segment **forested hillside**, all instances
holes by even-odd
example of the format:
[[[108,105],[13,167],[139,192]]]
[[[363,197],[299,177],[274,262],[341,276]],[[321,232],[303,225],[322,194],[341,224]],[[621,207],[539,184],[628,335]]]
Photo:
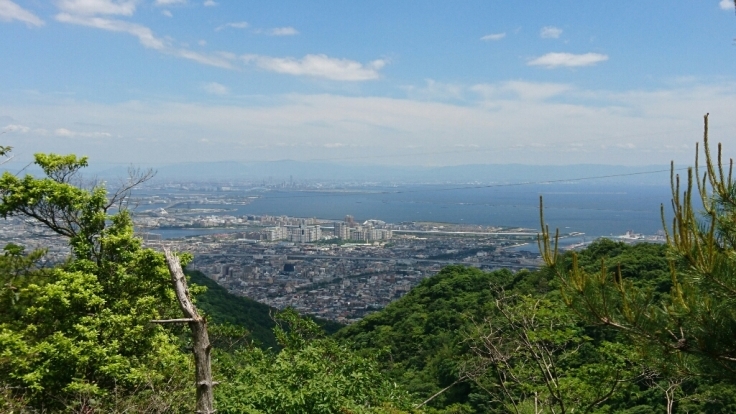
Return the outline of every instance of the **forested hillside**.
[[[440,392],[425,408],[431,412],[526,412],[536,406],[546,412],[568,412],[574,411],[652,413],[665,412],[669,396],[678,412],[731,412],[736,409],[736,387],[729,382],[680,371],[659,353],[644,354],[635,340],[605,325],[588,323],[568,307],[561,296],[559,283],[549,271],[511,273],[506,270],[485,272],[472,268],[452,266],[425,280],[405,296],[385,308],[338,332],[336,336],[362,354],[382,353],[382,370],[393,380],[405,387],[419,403]],[[672,282],[664,244],[643,244],[632,245],[601,239],[577,255],[578,266],[595,272],[603,266],[613,272],[620,270],[622,277],[651,292],[653,300],[668,294]],[[571,268],[573,255],[569,254],[561,259]]]
[[[196,296],[197,304],[208,316],[211,322],[218,324],[229,324],[245,328],[248,332],[248,337],[255,345],[263,348],[278,347],[273,331],[276,324],[274,320],[276,309],[245,297],[235,296],[199,271],[186,271],[192,283],[206,287],[205,291]],[[333,333],[344,326],[335,322],[314,318],[318,325],[324,329],[328,334]]]

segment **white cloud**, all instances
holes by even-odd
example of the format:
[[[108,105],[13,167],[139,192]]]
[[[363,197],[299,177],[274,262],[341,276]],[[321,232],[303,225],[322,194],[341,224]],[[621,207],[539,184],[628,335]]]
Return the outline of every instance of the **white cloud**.
[[[365,81],[379,78],[379,70],[383,68],[387,62],[381,59],[366,64],[346,59],[332,58],[322,54],[314,55],[309,54],[301,59],[289,58],[280,58],[258,55],[246,55],[242,57],[244,62],[253,64],[265,70],[298,76],[307,76],[342,81]]]
[[[549,53],[531,60],[527,64],[530,66],[543,66],[547,68],[568,67],[578,67],[595,65],[597,63],[605,61],[609,58],[607,55],[596,53],[575,54],[567,53]]]
[[[155,36],[150,28],[138,24],[125,21],[98,17],[82,16],[74,15],[66,13],[61,13],[56,16],[56,20],[66,23],[86,26],[109,31],[127,33],[136,37],[144,47],[156,50],[162,53],[194,61],[203,64],[228,69],[233,69],[232,61],[235,57],[234,55],[222,53],[216,54],[205,54],[181,48],[172,47],[169,42]]]
[[[273,28],[269,30],[268,29],[268,34],[274,36],[285,36],[296,35],[300,33],[294,28],[292,27],[282,27],[280,28]]]
[[[235,69],[234,62],[237,58],[235,54],[227,52],[207,53],[196,52],[185,47],[174,47],[174,39],[157,37],[149,27],[123,20],[104,17],[99,15],[131,15],[135,12],[137,0],[59,0],[57,4],[61,12],[55,16],[56,20],[63,23],[85,26],[108,31],[126,33],[136,37],[144,47],[156,50],[162,53],[207,65],[228,69]],[[321,55],[308,55],[300,60],[289,58],[284,59],[253,55],[242,60],[247,63],[256,63],[259,67],[276,72],[319,77],[336,80],[365,80],[378,78],[378,71],[387,63],[381,59],[365,65],[345,59],[336,59]],[[299,32],[292,27],[273,28],[269,33],[278,36],[293,35]],[[250,26],[246,21],[227,23],[214,29],[219,31],[225,28],[245,29]],[[186,2],[182,0],[157,0],[156,5],[170,5]],[[171,13],[165,9],[163,14],[171,18]],[[207,43],[201,40],[198,45],[202,46]],[[4,4],[7,0],[0,0],[0,5]]]
[[[206,7],[213,7],[218,5],[218,3],[213,0],[207,0],[202,4]]]
[[[167,17],[173,17],[173,14],[168,10],[164,10],[160,13],[163,13],[161,14]]]
[[[70,137],[75,135],[75,133],[67,129],[63,128],[59,128],[54,131],[55,135],[60,136],[66,137]]]
[[[186,4],[187,0],[155,0],[155,5],[158,6],[168,6],[180,4]]]
[[[721,7],[721,10],[733,10],[735,6],[733,0],[721,0],[721,2],[717,4]]]
[[[207,45],[207,41],[205,40],[200,40],[196,43],[201,46],[205,46]]]
[[[31,12],[24,9],[12,1],[8,0],[0,0],[0,21],[10,22],[14,20],[26,23],[29,26],[42,26],[46,23]]]
[[[186,59],[207,65],[227,69],[232,69],[234,68],[231,62],[231,54],[224,53],[212,54],[204,54],[185,49],[174,49],[166,52],[166,53]]]
[[[219,31],[224,29],[227,28],[244,29],[250,26],[249,25],[248,23],[244,21],[240,21],[242,22],[232,22],[221,25],[216,28],[215,31]]]
[[[138,1],[134,0],[58,0],[57,5],[62,11],[73,14],[86,16],[99,15],[119,15],[130,16],[134,14]]]
[[[540,31],[540,37],[543,38],[551,38],[555,39],[559,38],[563,31],[562,29],[552,26],[544,26]]]
[[[670,86],[665,88],[612,92],[607,90],[570,88],[551,99],[526,99],[522,97],[527,89],[548,96],[568,86],[552,84],[517,84],[513,81],[482,85],[492,92],[487,97],[455,104],[402,98],[343,96],[328,94],[273,96],[265,105],[207,104],[188,102],[143,102],[103,103],[49,96],[29,102],[0,103],[0,113],[10,114],[22,124],[49,129],[50,135],[43,136],[34,129],[19,137],[26,153],[58,151],[89,154],[93,163],[114,162],[156,163],[230,160],[323,159],[328,145],[333,158],[362,157],[371,162],[399,165],[444,165],[478,163],[566,164],[587,163],[637,165],[667,164],[673,157],[677,163],[692,163],[691,145],[701,137],[703,107],[711,112],[711,137],[715,140],[728,140],[729,131],[736,130],[736,118],[731,115],[736,103],[736,82]],[[59,138],[54,131],[62,126],[72,135],[78,132],[72,127],[79,123],[105,125],[104,129],[93,129],[136,139]],[[726,141],[726,157],[736,153],[736,140]],[[204,136],[211,139],[206,147],[198,143]],[[633,144],[636,150],[625,149]]]
[[[425,85],[421,87],[409,86],[402,87],[404,88],[411,99],[422,100],[445,101],[462,100],[465,90],[464,85],[439,82],[432,79],[425,79]]]
[[[57,128],[54,132],[55,135],[61,137],[69,137],[71,138],[75,137],[98,138],[102,138],[111,137],[112,134],[105,132],[80,132],[74,131],[64,128]]]
[[[219,83],[215,82],[211,82],[204,85],[203,86],[204,91],[211,94],[223,96],[229,94],[229,88]]]
[[[23,125],[15,124],[10,124],[0,129],[0,132],[7,133],[5,132],[12,133],[10,132],[28,133],[31,129],[28,127]]]
[[[61,13],[56,16],[56,20],[65,23],[80,25],[91,27],[104,30],[127,33],[137,37],[142,45],[148,48],[159,50],[163,50],[167,47],[165,43],[162,39],[157,38],[149,28],[138,24],[119,20],[113,20],[105,18],[73,15],[68,13]]]
[[[501,32],[503,33],[489,34],[484,36],[480,38],[480,40],[485,41],[493,41],[500,40],[506,37],[506,32]]]
[[[487,101],[503,100],[538,101],[561,95],[574,89],[571,85],[555,83],[544,83],[520,81],[509,81],[493,84],[481,84],[473,85],[470,90],[479,94]]]

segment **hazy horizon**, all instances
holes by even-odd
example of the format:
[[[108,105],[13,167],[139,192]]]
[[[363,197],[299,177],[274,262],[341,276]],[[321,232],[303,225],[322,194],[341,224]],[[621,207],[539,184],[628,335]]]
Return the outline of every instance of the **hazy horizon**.
[[[312,182],[322,181],[335,183],[360,181],[382,183],[421,184],[467,183],[473,182],[484,183],[559,182],[557,181],[658,185],[669,185],[669,165],[653,165],[631,166],[596,164],[545,165],[505,164],[474,164],[443,166],[350,165],[325,161],[298,161],[290,160],[243,162],[234,161],[162,164],[97,163],[90,159],[89,166],[81,171],[82,176],[94,176],[106,179],[126,178],[129,168],[152,169],[155,173],[155,181],[202,181],[235,182],[269,180],[272,184],[277,181]],[[0,171],[15,173],[41,175],[41,169],[22,161],[14,159],[0,167]],[[675,165],[676,173],[682,174],[689,165]]]
[[[89,154],[93,163],[169,164],[174,162],[269,161],[284,159],[411,166],[517,163],[532,165],[605,164],[634,166],[692,162],[694,145],[702,137],[702,115],[711,113],[711,139],[724,142],[726,155],[735,153],[736,61],[734,4],[728,0],[690,0],[663,5],[655,2],[599,3],[445,1],[347,3],[333,0],[312,4],[297,2],[230,2],[195,0],[66,0],[60,1],[0,0],[0,27],[3,87],[0,93],[0,145],[13,145],[19,163],[28,162],[34,152]]]

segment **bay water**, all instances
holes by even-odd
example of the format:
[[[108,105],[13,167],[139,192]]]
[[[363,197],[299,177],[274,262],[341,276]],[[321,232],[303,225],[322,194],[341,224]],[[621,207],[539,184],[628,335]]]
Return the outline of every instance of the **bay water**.
[[[231,215],[281,215],[341,220],[347,215],[353,215],[357,221],[376,219],[391,223],[422,221],[516,227],[539,229],[539,197],[543,196],[545,220],[551,229],[559,228],[562,233],[582,232],[590,237],[620,235],[628,231],[649,235],[656,234],[662,230],[660,207],[664,203],[666,219],[669,223],[671,194],[669,186],[563,183],[541,185],[469,186],[422,185],[394,187],[363,187],[359,189],[302,191],[296,190],[275,190],[255,189],[244,193],[257,198],[249,205],[208,205],[208,207],[229,209]],[[204,230],[188,229],[156,231],[166,238],[217,232],[213,229]]]

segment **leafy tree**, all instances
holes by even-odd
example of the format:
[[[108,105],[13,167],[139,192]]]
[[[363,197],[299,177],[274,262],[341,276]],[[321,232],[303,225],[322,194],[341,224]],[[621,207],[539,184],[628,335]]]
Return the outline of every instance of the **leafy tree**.
[[[591,412],[608,400],[622,387],[632,387],[634,380],[641,376],[642,370],[636,362],[636,355],[623,344],[607,341],[595,341],[585,333],[585,329],[558,298],[536,298],[526,295],[509,295],[500,289],[496,294],[495,311],[475,327],[470,337],[471,357],[466,363],[463,372],[488,393],[490,410],[521,413],[533,408],[533,412]]]
[[[36,220],[58,234],[69,238],[72,256],[66,263],[51,269],[40,269],[37,264],[43,252],[24,253],[17,246],[9,245],[0,259],[0,299],[4,302],[0,310],[0,386],[10,387],[12,399],[23,397],[30,406],[43,410],[89,409],[113,402],[124,405],[122,401],[155,394],[149,401],[159,400],[149,408],[153,411],[168,411],[189,400],[179,385],[188,379],[189,361],[171,332],[148,321],[174,316],[179,312],[169,285],[169,274],[162,254],[141,247],[141,241],[133,235],[132,219],[123,206],[127,191],[146,178],[146,174],[134,177],[119,191],[109,196],[102,185],[87,189],[74,184],[79,170],[87,165],[86,158],[37,153],[34,160],[47,176],[39,179],[29,175],[19,178],[7,172],[0,177],[0,216],[6,217],[15,215]]]
[[[514,274],[508,270],[485,272],[478,269],[461,266],[448,266],[432,277],[425,279],[404,296],[386,307],[343,329],[336,334],[337,338],[363,354],[372,354],[383,352],[382,368],[392,380],[404,386],[419,402],[428,402],[421,408],[429,412],[486,412],[490,395],[463,372],[467,358],[472,354],[468,334],[474,329],[475,325],[494,313],[496,296],[492,286],[501,288],[512,294],[542,295],[554,289],[548,283],[548,277],[540,272],[521,271]]]
[[[276,338],[283,349],[277,353],[257,348],[241,349],[232,354],[218,353],[216,359],[219,375],[223,377],[222,384],[216,391],[218,410],[225,413],[399,413],[401,408],[409,408],[408,395],[382,375],[375,359],[359,356],[334,340],[324,337],[324,333],[313,320],[300,317],[292,308],[276,314],[277,325],[274,330]]]
[[[467,380],[460,378],[459,370],[465,347],[461,333],[464,326],[469,326],[473,319],[482,320],[491,297],[489,287],[491,283],[505,284],[514,278],[509,271],[486,273],[477,269],[460,266],[448,266],[432,277],[425,279],[404,296],[380,311],[372,314],[338,332],[336,337],[365,354],[375,354],[386,350],[383,360],[383,370],[395,381],[403,385],[421,402],[447,387],[445,391],[430,402],[429,407],[447,407],[455,403],[466,404],[471,391]]]

